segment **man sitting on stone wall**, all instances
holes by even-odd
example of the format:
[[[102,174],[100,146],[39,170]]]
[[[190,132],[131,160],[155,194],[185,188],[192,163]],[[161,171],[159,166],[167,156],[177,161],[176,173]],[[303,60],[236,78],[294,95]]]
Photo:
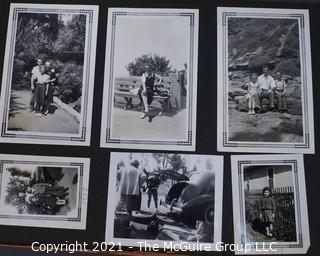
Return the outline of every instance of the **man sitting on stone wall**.
[[[262,102],[263,98],[267,98],[269,101],[269,110],[275,111],[274,100],[274,96],[275,82],[273,78],[269,73],[269,69],[268,66],[263,66],[262,70],[263,72],[264,73],[260,75],[257,80],[258,85],[260,89],[259,97],[260,103],[260,112],[262,109]]]

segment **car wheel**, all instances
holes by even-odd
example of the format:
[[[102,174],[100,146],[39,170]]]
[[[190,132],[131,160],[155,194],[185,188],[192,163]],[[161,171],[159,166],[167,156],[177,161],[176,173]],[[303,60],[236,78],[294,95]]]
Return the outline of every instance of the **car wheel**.
[[[134,221],[141,224],[148,224],[152,221],[155,220],[155,215],[153,214],[148,213],[140,211],[133,211],[132,214],[132,221]]]
[[[211,205],[207,207],[204,213],[204,218],[205,222],[212,222],[214,219],[214,209],[213,205]]]

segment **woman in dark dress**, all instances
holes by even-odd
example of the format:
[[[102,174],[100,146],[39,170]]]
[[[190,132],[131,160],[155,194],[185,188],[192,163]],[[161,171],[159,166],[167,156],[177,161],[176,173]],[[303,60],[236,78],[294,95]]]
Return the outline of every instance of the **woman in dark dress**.
[[[45,64],[46,72],[50,77],[50,78],[49,84],[48,91],[45,101],[45,109],[44,113],[46,116],[49,112],[49,107],[53,102],[53,96],[54,88],[56,84],[56,79],[57,81],[55,69],[51,67],[51,64],[48,60]]]

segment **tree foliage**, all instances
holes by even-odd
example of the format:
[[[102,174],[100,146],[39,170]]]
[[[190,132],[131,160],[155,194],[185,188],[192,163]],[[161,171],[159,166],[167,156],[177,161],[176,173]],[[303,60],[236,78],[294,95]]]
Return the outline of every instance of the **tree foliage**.
[[[163,76],[167,76],[168,75],[172,68],[170,64],[170,62],[165,56],[161,56],[157,54],[153,54],[149,53],[151,54],[145,54],[139,57],[138,57],[127,65],[126,68],[131,76],[141,76],[145,71],[146,73],[146,66],[150,66],[154,72],[158,74]]]
[[[59,81],[59,85],[57,88],[58,95],[60,99],[64,102],[68,104],[68,103],[76,101],[81,95],[82,80],[83,68],[82,66],[78,65],[74,62],[70,62],[66,63],[58,63],[61,64],[57,67],[60,69]]]
[[[182,155],[180,154],[175,154],[157,153],[153,153],[153,156],[156,160],[162,167],[163,169],[170,168],[177,172],[178,171],[182,168],[186,166],[186,162]]]
[[[52,52],[61,60],[66,60],[64,61],[71,60],[78,62],[83,62],[83,57],[85,46],[85,39],[86,17],[83,15],[79,15],[75,16],[59,31],[57,40],[53,43],[53,47]]]
[[[29,171],[19,169],[21,168],[15,167],[11,167],[6,170],[12,175],[10,176],[18,176],[27,177],[31,177],[31,172]]]
[[[82,86],[82,77],[84,57],[86,30],[86,15],[82,14],[74,14],[70,17],[56,14],[45,14],[23,13],[18,15],[17,30],[15,45],[15,55],[13,71],[13,88],[19,89],[23,86],[29,89],[30,85],[29,79],[31,70],[36,64],[36,59],[41,58],[44,60],[50,60],[55,68],[58,75],[58,86],[55,93],[61,100],[67,103],[77,100],[81,96]]]

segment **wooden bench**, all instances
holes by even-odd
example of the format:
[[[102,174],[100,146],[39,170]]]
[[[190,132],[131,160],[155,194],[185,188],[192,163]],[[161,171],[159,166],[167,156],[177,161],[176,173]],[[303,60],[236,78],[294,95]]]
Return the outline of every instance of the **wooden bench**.
[[[141,77],[137,76],[132,76],[128,77],[116,77],[115,80],[114,92],[115,102],[117,97],[125,98],[125,104],[124,108],[125,110],[136,107],[133,104],[133,99],[139,99],[138,91],[142,84]],[[174,86],[174,80],[169,77],[162,77],[159,85],[155,85],[155,89],[153,99],[153,101],[158,101],[162,107],[162,111],[166,112],[171,110],[172,106],[170,100],[172,95],[172,91]],[[142,109],[142,105],[141,101],[139,105]]]

